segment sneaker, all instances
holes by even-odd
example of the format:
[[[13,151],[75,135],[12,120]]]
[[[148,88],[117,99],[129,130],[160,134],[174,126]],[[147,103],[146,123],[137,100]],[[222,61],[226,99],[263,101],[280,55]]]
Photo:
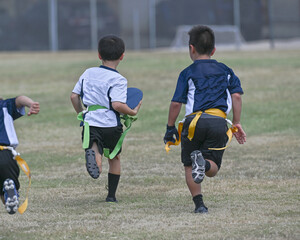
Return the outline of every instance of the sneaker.
[[[106,200],[106,202],[111,203],[117,203],[118,202],[116,198],[114,197],[107,197]]]
[[[203,204],[197,208],[195,208],[194,213],[208,213],[208,208]]]
[[[197,150],[196,150],[191,153],[192,167],[192,175],[194,182],[198,184],[202,182],[205,176],[205,161],[202,155],[201,151]]]
[[[92,178],[97,179],[100,175],[99,169],[97,163],[96,164],[95,154],[94,150],[90,149],[88,149],[85,154],[86,162],[86,167],[89,174]]]
[[[19,206],[19,202],[18,198],[19,198],[18,192],[15,185],[14,181],[11,179],[7,179],[4,181],[3,188],[5,204],[5,207],[8,213],[11,214],[15,214],[17,211]]]

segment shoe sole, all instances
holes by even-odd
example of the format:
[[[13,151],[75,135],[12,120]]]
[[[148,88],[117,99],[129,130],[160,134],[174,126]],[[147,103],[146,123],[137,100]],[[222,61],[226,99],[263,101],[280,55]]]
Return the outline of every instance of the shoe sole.
[[[107,203],[114,204],[118,203],[118,200],[106,200],[105,202]]]
[[[95,153],[92,149],[88,149],[86,152],[85,156],[86,158],[86,168],[89,174],[92,178],[97,179],[100,175],[99,169],[97,164],[96,161],[95,157]]]
[[[191,153],[192,167],[192,176],[195,183],[200,184],[203,180],[205,176],[205,161],[202,155],[201,151],[197,150],[196,150]]]
[[[10,179],[8,179],[4,181],[3,188],[6,198],[5,201],[5,207],[8,213],[10,214],[14,214],[17,212],[19,205],[19,203],[17,191],[15,187],[14,181]]]

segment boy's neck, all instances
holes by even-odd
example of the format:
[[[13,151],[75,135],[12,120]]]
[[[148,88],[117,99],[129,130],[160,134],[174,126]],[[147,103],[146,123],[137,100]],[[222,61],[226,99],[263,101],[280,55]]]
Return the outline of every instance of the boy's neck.
[[[200,60],[211,59],[211,56],[207,55],[200,55],[196,56],[193,60],[195,61],[196,60]]]
[[[111,68],[116,70],[117,67],[120,61],[120,60],[111,61],[107,61],[106,59],[106,61],[102,60],[102,64],[103,66]]]
[[[200,54],[196,52],[192,52],[194,53],[190,53],[190,56],[193,61],[200,60],[211,59],[211,56],[213,55],[204,54]]]

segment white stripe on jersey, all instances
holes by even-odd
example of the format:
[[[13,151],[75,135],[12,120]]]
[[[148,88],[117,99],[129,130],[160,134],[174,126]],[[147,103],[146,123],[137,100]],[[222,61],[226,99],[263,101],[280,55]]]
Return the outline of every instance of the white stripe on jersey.
[[[193,81],[191,80],[193,79],[189,79],[188,82],[189,88],[188,86],[189,92],[188,90],[187,98],[186,111],[185,116],[189,115],[189,114],[193,113],[194,103],[194,99],[195,91],[196,89]]]
[[[13,118],[11,116],[8,112],[7,108],[3,108],[4,120],[4,124],[6,132],[7,133],[10,144],[10,146],[14,147],[15,148],[19,144],[17,136],[15,130],[13,122]]]

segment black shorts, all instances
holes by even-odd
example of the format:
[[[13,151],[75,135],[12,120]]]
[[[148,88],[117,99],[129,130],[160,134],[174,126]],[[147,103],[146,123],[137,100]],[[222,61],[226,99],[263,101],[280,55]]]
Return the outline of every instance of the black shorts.
[[[228,140],[226,133],[228,129],[226,120],[220,117],[214,116],[204,113],[203,113],[199,119],[196,126],[194,137],[191,142],[187,137],[188,135],[188,128],[195,115],[189,116],[186,118],[183,127],[181,137],[181,160],[184,166],[192,166],[190,155],[194,150],[200,150],[204,158],[211,160],[216,163],[220,170],[224,150],[210,150],[207,148],[218,148],[225,147]]]
[[[16,160],[13,159],[13,156],[10,150],[0,150],[0,195],[3,195],[3,184],[6,179],[9,178],[13,180],[16,186],[17,190],[20,188],[20,184],[18,179],[20,172],[20,170]]]
[[[114,149],[123,132],[123,130],[122,126],[103,128],[90,126],[90,135],[89,148],[91,148],[94,142],[96,142],[99,150],[99,154],[103,155],[103,148],[108,148],[110,154]],[[122,149],[117,153],[120,154]],[[84,128],[82,133],[83,134],[84,132]]]

